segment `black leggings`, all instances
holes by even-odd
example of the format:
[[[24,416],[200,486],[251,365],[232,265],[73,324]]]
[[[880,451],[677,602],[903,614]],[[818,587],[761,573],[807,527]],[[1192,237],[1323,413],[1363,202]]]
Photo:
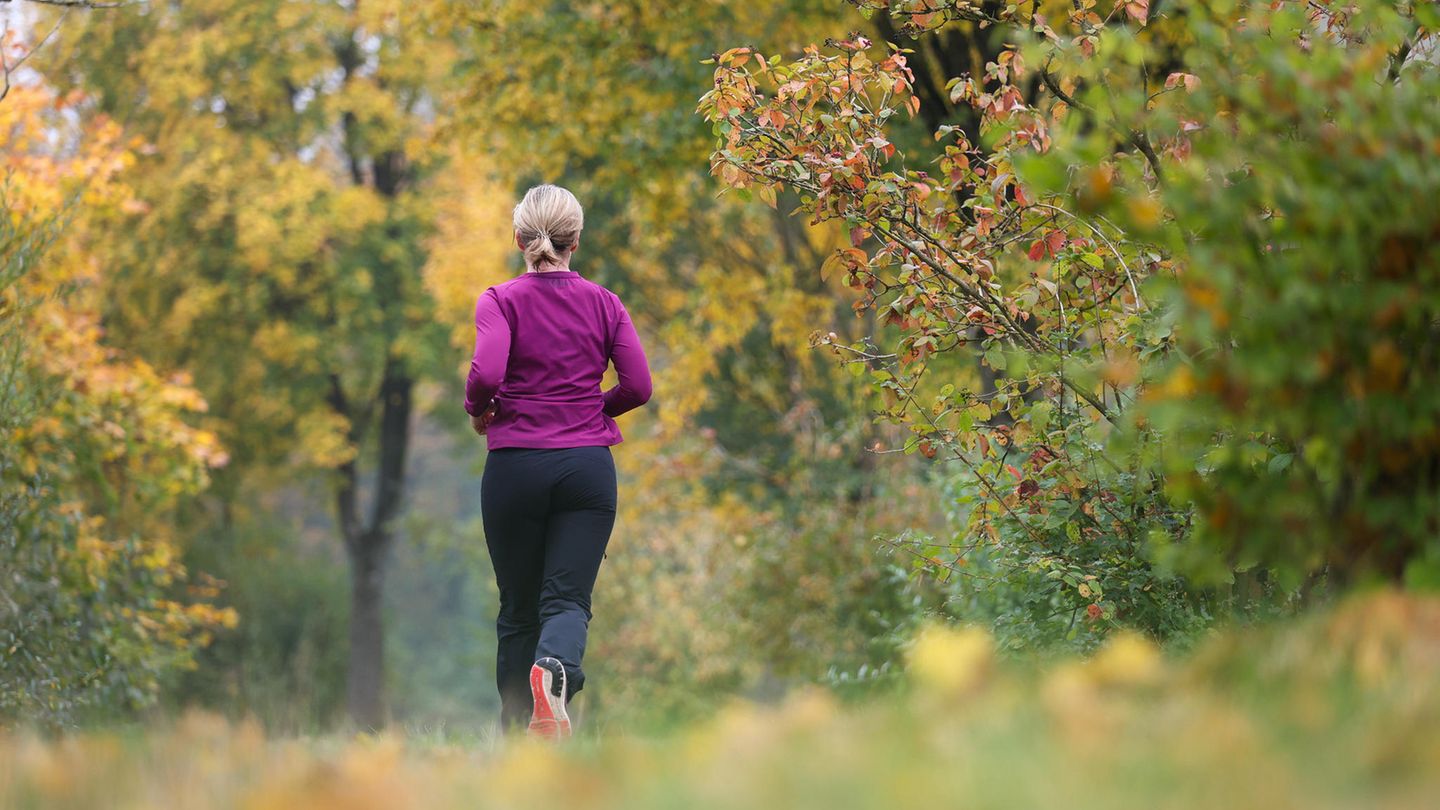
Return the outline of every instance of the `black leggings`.
[[[504,729],[528,722],[532,703],[527,681],[531,665],[540,657],[554,657],[564,665],[569,686],[567,700],[585,684],[581,667],[591,609],[591,593],[614,524],[617,496],[615,465],[608,446],[553,449],[503,448],[488,452],[481,487],[482,519],[499,591],[497,678]]]

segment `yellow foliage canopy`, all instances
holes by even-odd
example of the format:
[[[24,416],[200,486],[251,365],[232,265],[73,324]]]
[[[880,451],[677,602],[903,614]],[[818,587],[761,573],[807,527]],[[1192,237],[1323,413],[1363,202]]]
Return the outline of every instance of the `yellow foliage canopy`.
[[[119,564],[138,565],[159,585],[184,580],[169,517],[171,508],[207,487],[210,470],[228,463],[228,456],[213,433],[190,424],[208,406],[184,374],[167,376],[105,344],[98,312],[103,266],[89,247],[100,236],[85,216],[73,216],[74,211],[121,211],[135,203],[127,187],[115,178],[133,162],[136,143],[124,139],[118,126],[104,119],[79,129],[72,125],[76,96],[57,98],[43,86],[15,86],[0,107],[0,149],[9,171],[4,215],[21,232],[57,221],[64,223],[44,258],[3,291],[3,306],[19,318],[18,385],[39,385],[40,409],[24,414],[0,438],[21,472],[66,495],[60,515],[73,529],[74,539],[63,548],[64,564],[81,572],[90,589],[101,589]],[[123,619],[134,623],[156,649],[184,651],[201,638],[208,628],[235,623],[234,613],[205,604],[161,600],[138,602]]]

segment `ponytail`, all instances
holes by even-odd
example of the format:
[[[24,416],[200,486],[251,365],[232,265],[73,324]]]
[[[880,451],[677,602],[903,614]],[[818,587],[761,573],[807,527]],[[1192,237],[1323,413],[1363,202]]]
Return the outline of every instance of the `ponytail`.
[[[514,210],[513,224],[522,244],[527,268],[536,269],[546,265],[565,265],[571,252],[576,248],[583,225],[583,210],[573,194],[562,187],[548,184],[531,188]]]

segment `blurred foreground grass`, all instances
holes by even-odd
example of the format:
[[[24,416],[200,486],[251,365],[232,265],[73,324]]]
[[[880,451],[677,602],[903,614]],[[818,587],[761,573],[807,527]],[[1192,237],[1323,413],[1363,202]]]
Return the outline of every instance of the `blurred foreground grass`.
[[[0,808],[347,808],[469,808],[500,807],[631,808],[904,807],[912,803],[971,808],[1313,808],[1352,807],[1432,808],[1440,806],[1440,599],[1385,592],[1352,599],[1332,610],[1294,623],[1218,635],[1181,661],[1170,661],[1142,638],[1120,636],[1090,661],[1066,661],[1036,671],[995,662],[987,636],[977,631],[930,629],[917,640],[910,663],[911,682],[905,693],[850,707],[819,691],[796,694],[778,706],[735,704],[695,728],[655,737],[614,734],[580,738],[561,750],[517,740],[458,745],[389,736],[271,741],[255,727],[196,714],[146,734],[84,734],[48,741],[29,735],[0,736]]]

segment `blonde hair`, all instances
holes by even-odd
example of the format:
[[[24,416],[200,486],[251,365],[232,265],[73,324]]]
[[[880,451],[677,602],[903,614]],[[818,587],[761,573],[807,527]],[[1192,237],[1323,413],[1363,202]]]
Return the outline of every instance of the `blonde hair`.
[[[549,183],[530,188],[514,209],[513,224],[522,244],[527,268],[537,268],[545,264],[564,265],[569,253],[575,249],[583,224],[583,210],[577,198],[567,189]]]

